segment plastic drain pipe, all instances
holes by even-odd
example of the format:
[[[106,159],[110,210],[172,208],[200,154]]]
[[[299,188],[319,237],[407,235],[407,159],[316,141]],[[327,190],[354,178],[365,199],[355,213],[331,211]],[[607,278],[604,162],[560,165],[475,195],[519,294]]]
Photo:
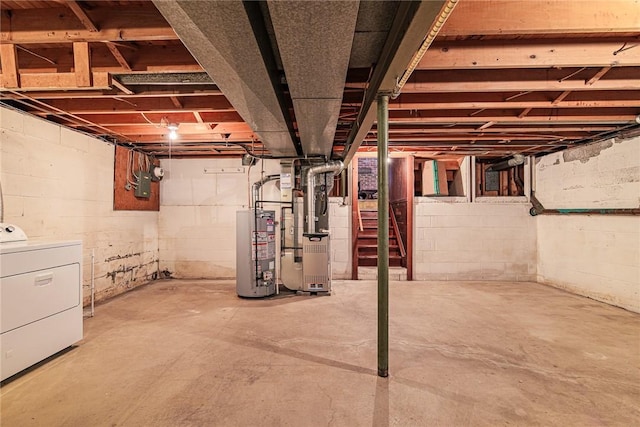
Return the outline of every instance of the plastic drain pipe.
[[[307,205],[307,234],[316,234],[315,196],[315,179],[317,174],[332,172],[337,173],[343,170],[344,166],[343,161],[333,161],[325,164],[312,167],[306,171],[307,192],[305,201]]]

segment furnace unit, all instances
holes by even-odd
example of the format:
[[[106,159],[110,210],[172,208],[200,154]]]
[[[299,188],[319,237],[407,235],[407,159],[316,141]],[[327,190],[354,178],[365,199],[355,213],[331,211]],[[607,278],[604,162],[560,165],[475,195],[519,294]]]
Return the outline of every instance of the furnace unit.
[[[237,294],[242,297],[266,297],[276,293],[276,279],[275,275],[276,267],[276,230],[275,211],[267,210],[252,210],[237,211],[236,240],[237,247],[236,254],[236,286]]]
[[[312,235],[306,234],[303,238],[303,291],[312,292],[322,292],[331,293],[330,263],[330,238],[328,234],[318,234]]]

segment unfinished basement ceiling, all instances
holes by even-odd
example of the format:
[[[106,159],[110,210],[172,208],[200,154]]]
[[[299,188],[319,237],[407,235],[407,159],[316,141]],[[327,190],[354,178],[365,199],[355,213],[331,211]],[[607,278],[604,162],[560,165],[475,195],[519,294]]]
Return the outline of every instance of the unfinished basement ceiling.
[[[346,146],[366,151],[376,149],[376,128],[367,112],[376,107],[369,102],[380,82],[397,76],[397,62],[408,63],[406,49],[417,49],[416,40],[426,36],[445,1],[403,2],[269,2],[111,1],[1,1],[0,53],[2,102],[56,122],[164,157],[200,157],[237,156],[247,151],[277,155],[321,155],[341,159]],[[467,155],[502,157],[515,153],[541,154],[617,132],[637,133],[640,110],[640,4],[639,0],[563,1],[510,0],[460,0],[397,99],[390,101],[390,149],[430,156]],[[178,124],[178,138],[170,142],[168,125]]]

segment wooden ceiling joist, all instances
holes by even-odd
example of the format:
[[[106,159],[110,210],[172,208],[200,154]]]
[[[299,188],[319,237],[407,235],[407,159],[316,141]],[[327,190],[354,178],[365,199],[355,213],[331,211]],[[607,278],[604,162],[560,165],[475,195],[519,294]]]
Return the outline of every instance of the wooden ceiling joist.
[[[111,78],[108,72],[92,72],[89,79],[90,86],[78,87],[78,74],[74,72],[69,73],[28,73],[20,74],[19,83],[19,89],[22,91],[62,90],[68,90],[88,89],[92,90],[99,89],[105,89],[107,90],[111,88]],[[87,77],[85,73],[81,77],[82,81],[86,81]],[[4,72],[0,77],[4,80]]]
[[[579,40],[560,39],[556,40],[522,40],[494,42],[490,41],[436,42],[427,51],[417,67],[422,70],[445,69],[489,69],[512,68],[543,68],[558,67],[563,68],[578,67],[640,66],[640,49],[630,49],[614,54],[627,40]]]
[[[600,2],[579,0],[547,1],[543,3],[539,0],[473,0],[460,2],[438,35],[445,37],[455,37],[477,35],[500,35],[559,34],[557,35],[576,34],[605,33],[609,34],[633,32],[637,32],[640,19],[640,8],[635,0],[608,0],[606,9]]]
[[[111,41],[117,42],[128,41],[177,40],[175,32],[153,5],[150,1],[148,6],[120,7],[118,13],[113,13],[113,7],[97,7],[91,10],[90,14],[92,22],[100,22],[100,29],[96,31],[90,31],[81,23],[73,12],[66,8],[21,9],[13,10],[11,14],[2,13],[0,20],[0,41],[4,43],[31,44],[60,43],[67,43],[77,41],[94,41],[98,42]],[[46,30],[43,29],[43,23],[46,24]]]

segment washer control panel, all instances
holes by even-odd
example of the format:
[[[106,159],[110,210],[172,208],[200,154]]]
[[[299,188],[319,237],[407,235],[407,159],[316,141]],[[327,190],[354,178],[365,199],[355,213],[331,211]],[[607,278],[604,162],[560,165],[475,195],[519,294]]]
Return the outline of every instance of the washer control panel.
[[[8,223],[0,223],[0,243],[20,241],[24,241],[27,240],[27,236],[21,228],[16,225]]]

